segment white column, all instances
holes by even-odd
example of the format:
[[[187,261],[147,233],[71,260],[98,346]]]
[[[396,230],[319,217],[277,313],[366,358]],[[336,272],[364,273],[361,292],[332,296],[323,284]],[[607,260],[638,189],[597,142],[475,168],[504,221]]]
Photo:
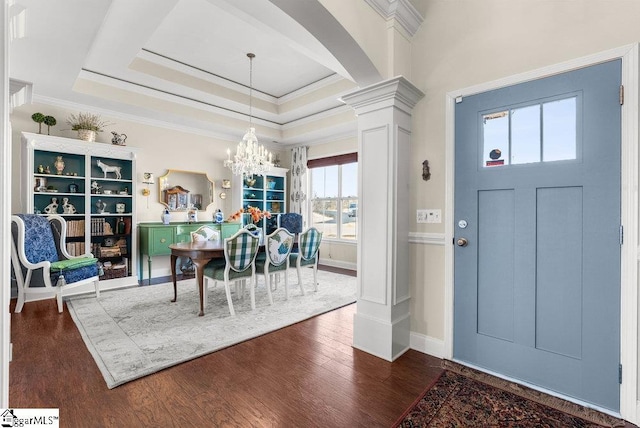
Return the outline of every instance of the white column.
[[[410,218],[409,205],[409,176],[412,110],[424,94],[403,77],[397,77],[355,91],[342,97],[343,102],[353,107],[358,117],[359,208],[358,213],[358,290],[357,311],[354,317],[354,333],[353,346],[391,362],[409,349],[410,325],[409,243],[408,238]]]

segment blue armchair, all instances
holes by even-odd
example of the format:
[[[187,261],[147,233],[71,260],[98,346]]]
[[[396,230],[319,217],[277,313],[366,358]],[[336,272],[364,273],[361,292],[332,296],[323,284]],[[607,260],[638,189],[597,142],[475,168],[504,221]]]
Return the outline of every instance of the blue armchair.
[[[44,216],[28,214],[12,215],[12,237],[11,258],[18,288],[18,298],[15,311],[20,313],[28,296],[40,296],[55,293],[59,313],[63,312],[62,294],[64,290],[93,282],[97,298],[99,294],[97,259],[89,253],[79,256],[70,256],[65,248],[66,232],[66,222],[63,217],[56,215]]]

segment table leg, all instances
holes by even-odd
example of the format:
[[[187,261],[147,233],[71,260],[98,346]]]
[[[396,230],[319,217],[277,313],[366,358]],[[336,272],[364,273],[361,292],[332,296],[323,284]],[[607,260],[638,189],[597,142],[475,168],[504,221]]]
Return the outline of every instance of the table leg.
[[[177,256],[176,256],[172,254],[170,257],[171,261],[171,272],[173,284],[174,292],[174,298],[170,301],[172,302],[176,302],[177,300],[177,291],[176,270],[176,264]]]
[[[203,270],[205,266],[212,258],[208,258],[206,259],[191,259],[196,267],[196,276],[198,284],[199,293],[200,309],[199,316],[204,316],[204,283]]]
[[[148,256],[148,270],[149,280],[148,285],[151,285],[151,277],[152,261],[152,257],[150,256]]]

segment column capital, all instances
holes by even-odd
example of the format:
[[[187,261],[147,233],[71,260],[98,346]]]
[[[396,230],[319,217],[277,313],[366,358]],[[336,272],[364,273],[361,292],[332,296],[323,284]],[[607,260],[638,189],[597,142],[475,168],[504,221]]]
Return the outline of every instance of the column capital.
[[[351,92],[342,96],[341,101],[354,108],[357,114],[365,113],[388,107],[396,107],[410,115],[417,102],[424,96],[423,92],[402,76],[398,76],[368,86]]]

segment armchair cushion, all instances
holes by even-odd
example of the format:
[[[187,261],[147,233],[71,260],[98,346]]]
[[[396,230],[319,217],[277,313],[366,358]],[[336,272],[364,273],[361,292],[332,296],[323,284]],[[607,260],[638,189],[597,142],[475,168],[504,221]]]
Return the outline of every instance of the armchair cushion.
[[[78,258],[64,260],[61,260],[51,263],[50,269],[52,272],[65,271],[63,270],[75,269],[86,266],[91,266],[96,264],[98,260],[97,258],[87,257],[82,257]]]
[[[55,262],[59,260],[54,238],[50,223],[46,217],[41,216],[18,214],[17,216],[21,218],[25,224],[24,247],[24,252],[27,259],[30,263],[36,264],[45,261]]]
[[[98,276],[98,267],[96,262],[92,263],[94,264],[84,266],[76,267],[71,268],[67,270],[57,271],[55,272],[51,271],[50,276],[52,283],[55,284],[60,274],[64,275],[66,283],[70,284],[78,282],[86,279],[92,277]],[[92,259],[96,261],[98,259]]]

